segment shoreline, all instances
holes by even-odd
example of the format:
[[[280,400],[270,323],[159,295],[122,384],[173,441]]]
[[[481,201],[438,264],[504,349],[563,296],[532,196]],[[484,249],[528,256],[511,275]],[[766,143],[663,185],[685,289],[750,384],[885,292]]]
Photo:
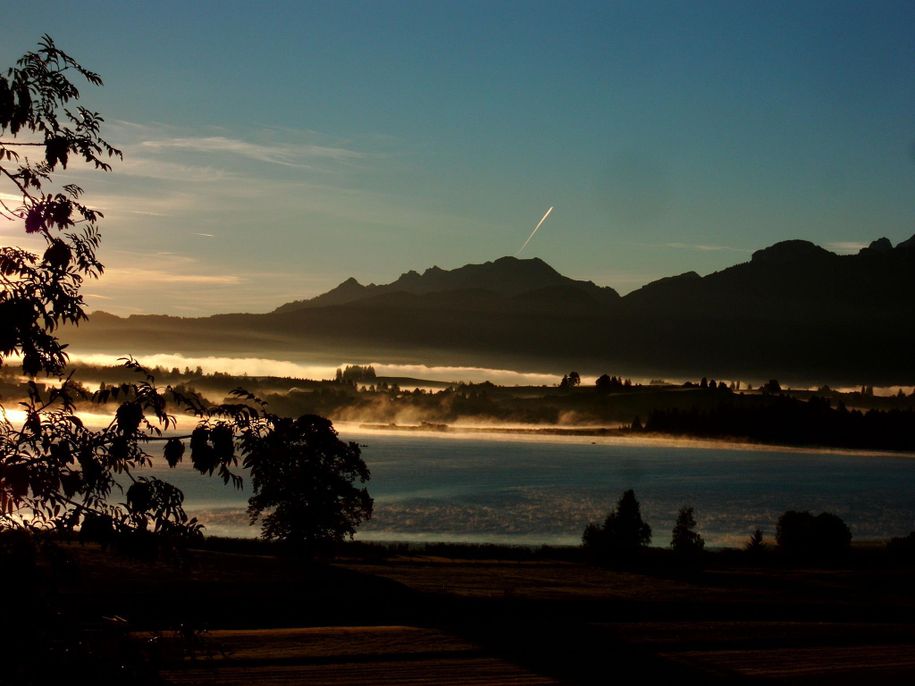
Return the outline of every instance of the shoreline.
[[[641,431],[635,432],[623,427],[605,427],[585,426],[581,427],[537,426],[466,425],[423,422],[414,425],[410,424],[355,422],[342,421],[334,423],[345,430],[353,426],[360,430],[378,432],[427,434],[458,438],[464,435],[536,437],[540,436],[564,438],[594,438],[617,439],[627,442],[643,442],[681,448],[707,448],[749,450],[772,450],[780,452],[794,452],[810,454],[834,454],[865,457],[882,457],[915,458],[915,452],[911,451],[846,447],[838,446],[800,445],[760,442],[738,437],[728,437],[716,438],[691,435]]]

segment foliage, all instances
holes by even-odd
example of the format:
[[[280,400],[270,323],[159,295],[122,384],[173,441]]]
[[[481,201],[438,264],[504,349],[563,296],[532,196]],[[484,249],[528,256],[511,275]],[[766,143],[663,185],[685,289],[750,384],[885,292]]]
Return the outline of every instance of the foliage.
[[[357,525],[372,515],[373,501],[366,489],[354,484],[366,482],[370,476],[357,443],[341,441],[329,420],[315,415],[304,415],[297,419],[269,417],[269,432],[250,431],[242,437],[241,444],[245,467],[250,470],[253,492],[248,509],[252,524],[260,520],[264,537],[271,540],[280,540],[311,553],[354,534]]]
[[[563,390],[570,390],[575,387],[579,386],[581,382],[579,373],[576,371],[572,371],[568,374],[563,376],[558,387]]]
[[[751,535],[750,538],[745,546],[745,550],[749,553],[754,554],[759,554],[765,549],[764,536],[763,532],[760,528],[756,528]]]
[[[23,222],[25,233],[45,243],[42,256],[17,247],[0,247],[0,364],[21,358],[22,369],[30,378],[27,398],[21,405],[24,421],[15,423],[4,409],[0,415],[0,527],[64,532],[79,529],[81,537],[107,541],[120,532],[148,532],[181,537],[198,535],[201,526],[183,511],[183,494],[172,485],[154,477],[134,476],[136,469],[151,465],[150,443],[161,440],[163,431],[175,428],[175,418],[166,412],[165,394],[172,389],[158,389],[152,376],[132,359],[125,359],[126,368],[141,375],[142,381],[102,391],[96,399],[119,403],[113,420],[102,430],[91,430],[76,416],[74,402],[86,393],[70,376],[57,386],[35,383],[37,374],[59,376],[67,361],[65,346],[53,333],[63,323],[75,324],[86,318],[80,287],[85,279],[99,276],[103,269],[95,254],[101,240],[97,224],[102,215],[81,202],[82,188],[68,183],[56,190],[54,173],[78,159],[100,171],[110,171],[108,160],[122,155],[100,135],[101,116],[74,102],[81,94],[69,77],[76,74],[95,86],[103,83],[99,75],[84,68],[44,35],[37,51],[27,53],[0,80],[0,176],[19,200],[15,203],[0,202],[0,216],[10,222]],[[126,485],[125,502],[114,501]],[[28,150],[37,151],[39,159],[29,158]]]
[[[624,381],[622,377],[610,376],[605,373],[596,378],[595,386],[598,392],[603,393],[618,392],[632,387],[632,383],[629,378]]]
[[[840,556],[848,551],[852,536],[845,522],[835,514],[824,512],[814,517],[809,511],[787,511],[780,516],[777,525],[776,540],[780,548],[790,555],[797,557],[805,557],[826,558]]]
[[[67,531],[81,526],[84,535],[106,540],[114,533],[131,529],[148,530],[164,534],[193,535],[199,532],[200,525],[185,514],[182,507],[183,495],[173,486],[154,477],[133,477],[135,469],[151,465],[152,457],[147,450],[147,444],[175,425],[175,419],[166,413],[163,392],[154,385],[151,375],[138,384],[125,384],[118,392],[124,399],[109,425],[101,430],[89,430],[74,412],[74,398],[68,381],[43,396],[34,382],[30,382],[30,396],[23,404],[26,419],[19,427],[4,413],[0,421],[0,526]],[[126,503],[111,503],[113,493],[126,482],[131,483],[126,495]],[[146,373],[135,361],[127,360],[128,366],[138,372]]]
[[[103,270],[95,255],[100,239],[97,223],[102,214],[80,202],[82,188],[72,184],[54,187],[52,173],[67,166],[71,158],[78,158],[100,170],[110,171],[109,159],[123,155],[99,135],[102,117],[82,106],[73,107],[68,104],[80,97],[79,90],[67,77],[75,72],[94,85],[101,85],[101,77],[83,67],[55,46],[50,37],[44,35],[36,52],[28,52],[0,80],[0,175],[20,200],[8,203],[0,198],[0,216],[7,220],[24,222],[25,232],[41,239],[46,246],[42,255],[12,246],[0,247],[0,363],[10,355],[21,355],[24,372],[33,376],[41,372],[60,373],[66,361],[63,346],[52,333],[62,323],[77,323],[87,317],[79,290],[85,277],[97,277]],[[24,151],[34,148],[41,157],[32,160]]]
[[[697,525],[694,515],[694,507],[682,507],[679,511],[675,526],[672,531],[671,547],[677,555],[693,556],[701,552],[704,548],[704,541],[702,537],[695,529]]]
[[[640,549],[651,542],[651,527],[642,520],[639,504],[632,489],[624,492],[613,511],[609,512],[602,526],[592,523],[587,526],[583,534],[583,544],[586,550],[598,560],[622,560],[631,559]]]
[[[767,383],[760,387],[761,393],[769,395],[776,395],[782,393],[782,387],[776,379],[770,379]]]
[[[377,378],[374,366],[368,365],[364,366],[356,365],[348,365],[343,369],[336,369],[335,380],[339,383],[354,383],[358,382],[373,383]]]

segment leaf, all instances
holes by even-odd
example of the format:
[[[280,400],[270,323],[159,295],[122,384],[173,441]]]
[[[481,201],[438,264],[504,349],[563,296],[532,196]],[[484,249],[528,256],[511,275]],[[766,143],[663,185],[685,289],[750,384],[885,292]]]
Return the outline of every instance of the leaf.
[[[185,447],[182,441],[176,438],[170,438],[167,442],[164,449],[164,456],[170,468],[174,468],[182,459],[185,451]]]

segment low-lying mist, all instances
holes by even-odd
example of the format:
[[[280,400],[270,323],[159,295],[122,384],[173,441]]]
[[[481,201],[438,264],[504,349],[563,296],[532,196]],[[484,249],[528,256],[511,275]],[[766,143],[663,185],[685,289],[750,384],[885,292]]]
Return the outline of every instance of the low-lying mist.
[[[148,368],[160,367],[164,368],[193,369],[199,368],[206,374],[221,373],[236,376],[262,376],[310,379],[333,379],[337,370],[355,364],[374,367],[379,376],[390,377],[406,377],[450,383],[481,383],[487,381],[500,385],[552,385],[558,383],[561,376],[539,373],[479,367],[457,366],[434,366],[419,364],[389,364],[367,361],[342,361],[338,364],[304,364],[293,361],[254,357],[219,357],[215,356],[197,357],[174,354],[161,353],[143,356],[138,360]],[[107,366],[118,363],[116,358],[105,354],[85,354],[75,353],[70,356],[73,363],[90,365]],[[583,378],[583,383],[593,383],[594,379]]]

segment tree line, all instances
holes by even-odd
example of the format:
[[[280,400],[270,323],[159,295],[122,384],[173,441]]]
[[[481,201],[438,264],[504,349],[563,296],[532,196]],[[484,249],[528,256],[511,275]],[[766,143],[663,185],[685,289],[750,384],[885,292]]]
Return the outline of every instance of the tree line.
[[[842,401],[834,408],[830,400],[815,396],[806,401],[785,395],[764,398],[748,397],[724,400],[713,407],[683,409],[677,408],[651,410],[644,426],[645,431],[713,438],[741,438],[764,443],[907,451],[915,450],[915,415],[911,408],[884,410],[871,409],[865,412],[855,409],[849,410]]]
[[[652,528],[642,519],[640,505],[633,489],[624,492],[613,509],[606,516],[602,522],[587,524],[582,536],[582,545],[591,560],[599,563],[626,564],[637,560],[641,551],[652,542]],[[827,561],[840,559],[848,552],[852,538],[851,532],[843,520],[835,514],[826,512],[814,515],[808,511],[788,510],[778,518],[775,537],[777,548],[792,559]],[[705,548],[705,541],[698,531],[694,508],[685,505],[679,510],[670,541],[670,548],[681,562],[697,562]],[[744,549],[751,554],[761,554],[765,548],[764,533],[757,528],[748,539]]]

